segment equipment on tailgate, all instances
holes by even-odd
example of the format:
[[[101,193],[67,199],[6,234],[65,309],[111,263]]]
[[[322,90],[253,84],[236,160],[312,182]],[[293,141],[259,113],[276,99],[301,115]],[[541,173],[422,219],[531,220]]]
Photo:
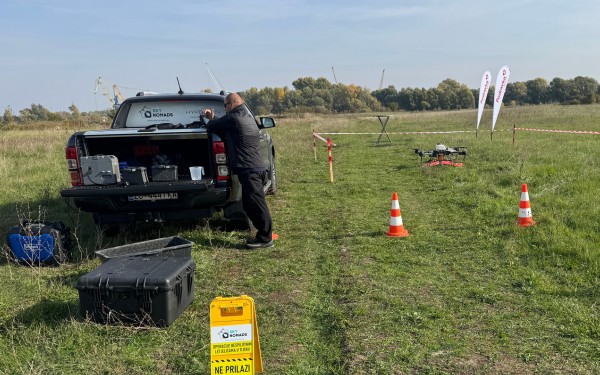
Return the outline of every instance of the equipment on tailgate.
[[[152,181],[178,181],[178,165],[157,165],[152,167]]]
[[[93,156],[84,156],[80,158],[81,164],[81,169],[84,185],[106,185],[115,184],[121,181],[118,158],[113,155],[95,155]]]
[[[191,257],[143,257],[116,257],[108,260],[92,271],[80,277],[76,286],[79,292],[81,315],[85,318],[90,317],[94,322],[109,323],[129,323],[147,325],[169,326],[191,303],[194,296],[194,276],[195,264]]]
[[[143,185],[148,183],[148,178],[147,171],[146,167],[138,167],[134,168],[129,166],[128,168],[124,168],[120,170],[121,175],[122,179],[126,184],[137,185]]]
[[[20,224],[12,227],[7,234],[6,241],[12,252],[11,257],[17,262],[31,265],[36,264],[60,264],[66,262],[71,256],[72,246],[70,228],[66,227],[64,223],[60,222],[33,222],[25,221]]]

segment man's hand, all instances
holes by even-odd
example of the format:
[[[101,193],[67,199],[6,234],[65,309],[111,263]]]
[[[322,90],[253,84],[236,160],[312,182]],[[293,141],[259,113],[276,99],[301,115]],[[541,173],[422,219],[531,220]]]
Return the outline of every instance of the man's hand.
[[[203,113],[203,115],[207,118],[211,120],[214,118],[214,110],[210,109],[205,109]]]

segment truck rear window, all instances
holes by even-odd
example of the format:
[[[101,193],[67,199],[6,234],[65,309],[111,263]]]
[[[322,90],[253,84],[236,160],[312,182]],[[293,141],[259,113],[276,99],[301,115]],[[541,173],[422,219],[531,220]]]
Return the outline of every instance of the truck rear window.
[[[216,117],[220,117],[224,115],[225,111],[222,104],[215,101],[191,101],[161,101],[139,102],[131,103],[125,123],[125,127],[130,128],[143,128],[155,124],[167,123],[187,125],[199,120],[200,114],[206,109],[211,109],[215,111]]]

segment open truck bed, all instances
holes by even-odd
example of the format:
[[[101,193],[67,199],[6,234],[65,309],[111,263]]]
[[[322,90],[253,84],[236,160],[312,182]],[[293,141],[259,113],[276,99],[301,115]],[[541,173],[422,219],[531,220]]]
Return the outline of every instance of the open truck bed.
[[[72,186],[61,191],[61,196],[71,200],[77,208],[92,213],[97,224],[131,223],[138,221],[161,221],[184,218],[211,217],[215,211],[224,210],[226,218],[245,221],[246,217],[241,206],[241,190],[236,176],[231,173],[227,156],[227,141],[199,126],[198,117],[204,108],[219,108],[216,113],[224,116],[223,95],[209,94],[165,94],[130,98],[121,104],[110,129],[77,132],[69,138],[65,152]],[[275,181],[274,149],[270,135],[262,129],[275,126],[272,118],[262,118],[257,125],[261,134],[261,146],[265,164],[271,177],[265,186],[265,191],[274,193]],[[192,180],[189,167],[203,166],[204,174],[201,180]]]

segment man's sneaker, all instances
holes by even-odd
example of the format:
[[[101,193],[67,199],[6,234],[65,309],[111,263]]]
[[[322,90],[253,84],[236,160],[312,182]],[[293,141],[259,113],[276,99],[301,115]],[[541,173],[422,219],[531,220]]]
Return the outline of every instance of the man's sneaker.
[[[267,242],[264,242],[260,240],[256,239],[250,239],[252,240],[248,240],[246,244],[246,248],[251,249],[268,248],[273,246],[274,245],[272,240]]]

